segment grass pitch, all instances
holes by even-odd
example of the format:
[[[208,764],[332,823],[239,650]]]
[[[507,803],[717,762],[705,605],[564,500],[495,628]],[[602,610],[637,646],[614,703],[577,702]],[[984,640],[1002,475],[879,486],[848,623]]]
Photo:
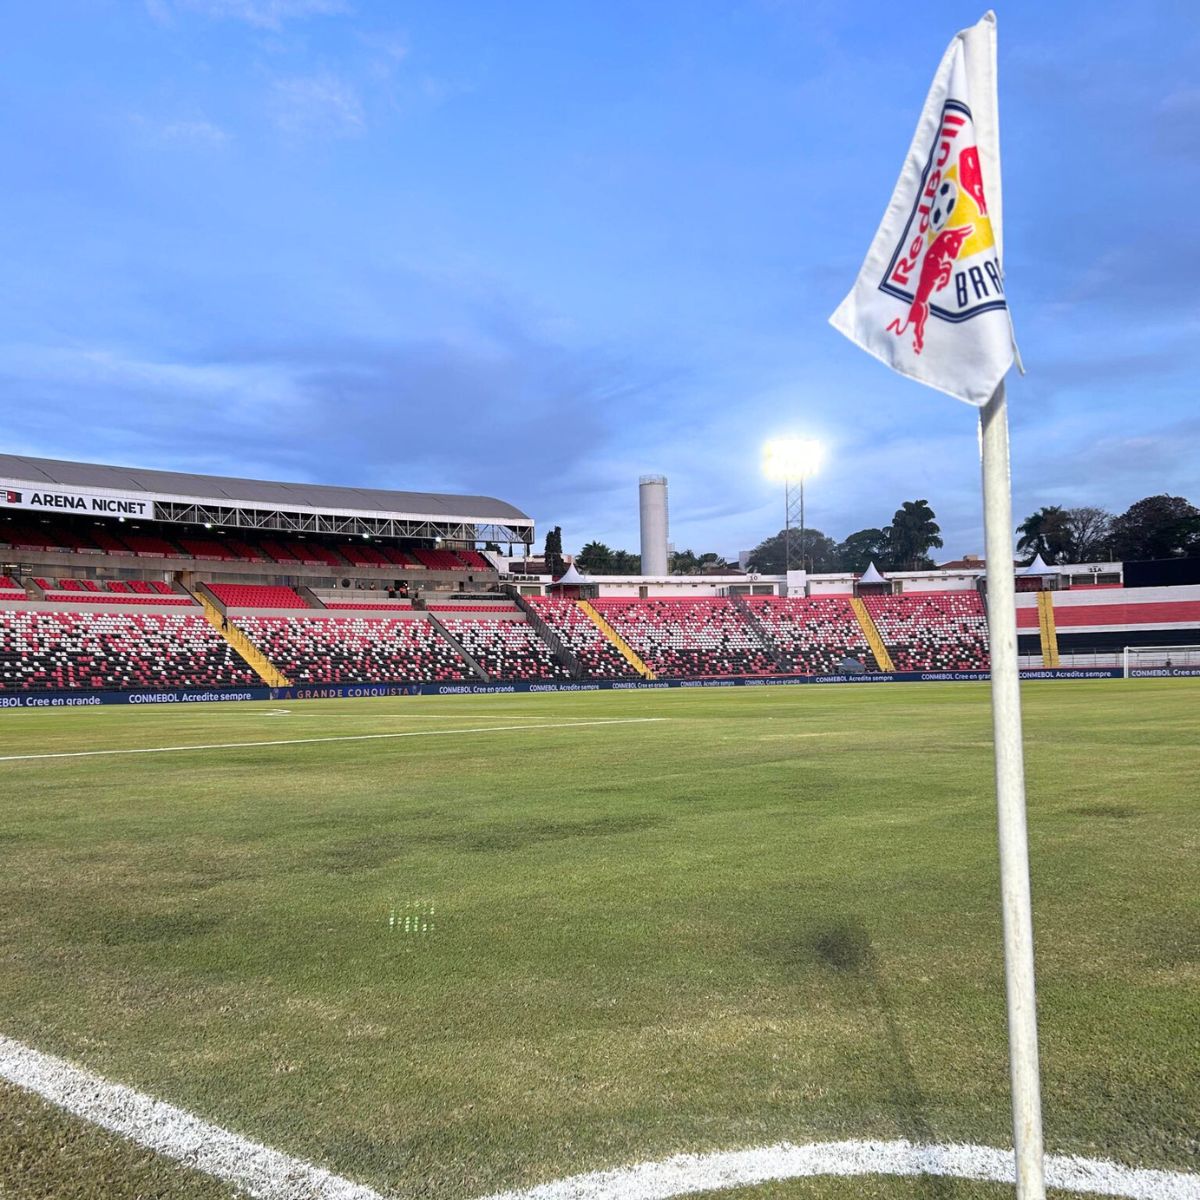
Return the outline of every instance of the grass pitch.
[[[862,1137],[1010,1144],[990,718],[983,684],[650,692],[3,713],[0,756],[413,732],[430,736],[0,762],[0,1032],[192,1110],[204,1118],[394,1194],[458,1200],[684,1150]],[[1175,680],[1027,684],[1024,689],[1047,1148],[1196,1171],[1200,1120],[1199,687]],[[0,1196],[227,1197],[231,1192],[0,1086]],[[754,1189],[758,1197],[926,1196],[1001,1197],[1006,1189],[944,1180],[812,1180]],[[650,717],[662,722],[548,728],[562,723]]]

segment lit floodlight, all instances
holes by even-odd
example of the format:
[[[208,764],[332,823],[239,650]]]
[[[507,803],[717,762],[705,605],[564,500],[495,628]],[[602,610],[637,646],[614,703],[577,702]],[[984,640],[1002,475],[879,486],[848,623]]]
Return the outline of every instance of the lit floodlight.
[[[823,448],[817,440],[797,438],[780,438],[769,441],[764,448],[764,470],[768,478],[777,481],[802,480],[813,475],[819,470],[823,456]]]

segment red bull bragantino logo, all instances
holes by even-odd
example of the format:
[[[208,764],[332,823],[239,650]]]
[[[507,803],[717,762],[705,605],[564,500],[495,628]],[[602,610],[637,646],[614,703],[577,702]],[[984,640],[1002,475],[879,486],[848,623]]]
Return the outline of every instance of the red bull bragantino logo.
[[[914,204],[879,288],[907,304],[907,310],[886,326],[897,337],[911,336],[913,353],[920,355],[924,347],[929,316],[960,323],[984,312],[1007,307],[987,204],[970,108],[960,101],[947,99],[943,107],[938,135],[934,140]]]

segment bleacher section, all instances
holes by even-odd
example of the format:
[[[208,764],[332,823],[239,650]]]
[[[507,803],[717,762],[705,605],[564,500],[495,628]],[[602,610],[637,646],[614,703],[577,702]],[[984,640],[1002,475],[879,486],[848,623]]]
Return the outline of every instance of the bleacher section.
[[[746,603],[772,645],[793,670],[799,673],[816,675],[837,673],[846,657],[858,660],[869,671],[877,670],[878,666],[847,597],[782,598],[781,597],[747,597]]]
[[[366,682],[436,682],[461,681],[474,678],[469,666],[427,619],[415,618],[248,616],[238,616],[234,622],[278,669],[296,685]]]
[[[570,673],[558,663],[550,649],[531,626],[522,620],[493,620],[473,618],[455,618],[444,616],[440,619],[451,634],[492,679],[512,680],[539,679],[566,679]]]
[[[54,580],[38,577],[33,581],[42,591],[47,601],[75,604],[79,602],[130,605],[162,605],[180,607],[195,607],[195,602],[191,597],[175,593],[170,586],[162,581],[104,581],[68,579]]]
[[[0,548],[7,547],[14,551],[11,558],[19,560],[23,551],[88,555],[90,567],[95,557],[114,556],[123,560],[156,558],[185,561],[233,563],[257,562],[293,567],[299,565],[325,569],[338,575],[363,573],[385,578],[402,572],[449,571],[461,574],[495,572],[495,566],[474,549],[417,548],[403,549],[369,539],[341,540],[245,533],[238,538],[185,526],[157,526],[133,528],[126,524],[113,524],[107,528],[84,522],[71,523],[58,519],[26,520],[0,518]]]
[[[0,690],[184,688],[250,685],[260,682],[255,674],[201,616],[190,614],[0,610]]]
[[[657,676],[670,678],[770,674],[778,669],[756,633],[729,599],[705,597],[692,599],[648,599],[644,600],[598,599],[591,603]]]
[[[956,591],[884,596],[867,596],[863,601],[898,671],[932,671],[987,670],[989,666],[988,632],[984,608],[979,594],[972,591]]]
[[[580,665],[585,677],[593,679],[613,679],[638,678],[638,672],[603,635],[592,620],[585,615],[574,601],[550,597],[531,597],[527,599],[531,608],[561,640]]]
[[[285,609],[309,609],[307,602],[291,588],[282,586],[212,583],[205,586],[228,608]]]
[[[419,564],[429,569],[445,571],[461,571],[465,569],[465,565],[453,552],[441,549],[416,548],[411,552]]]

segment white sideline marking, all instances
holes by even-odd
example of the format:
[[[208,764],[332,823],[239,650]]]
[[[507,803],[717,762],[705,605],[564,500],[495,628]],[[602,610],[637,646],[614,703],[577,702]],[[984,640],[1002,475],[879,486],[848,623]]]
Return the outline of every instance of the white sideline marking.
[[[185,1111],[124,1086],[112,1082],[0,1035],[0,1076],[75,1115],[189,1167],[228,1182],[263,1200],[385,1200],[378,1192],[206,1122]]]
[[[68,1112],[182,1164],[233,1184],[261,1200],[386,1200],[375,1190],[201,1120],[188,1112],[0,1035],[0,1077],[57,1105]],[[484,1200],[663,1200],[704,1191],[746,1187],[770,1181],[813,1176],[940,1176],[1006,1183],[1014,1181],[1013,1151],[969,1144],[923,1145],[898,1140],[829,1142],[800,1145],[785,1143],[749,1150],[679,1155],[660,1161],[583,1174],[528,1189],[493,1194]],[[1200,1175],[1129,1167],[1108,1161],[1061,1155],[1047,1155],[1047,1184],[1060,1190],[1136,1200],[1200,1200]]]
[[[147,754],[319,743],[475,734],[509,731],[524,731],[661,722],[670,718],[616,718],[596,720],[435,730],[423,730],[355,735],[335,735],[320,737],[264,740],[260,741],[139,748],[121,748],[83,751],[25,754],[0,756],[0,762],[139,754]]]
[[[1013,1151],[969,1144],[923,1145],[901,1140],[881,1142],[856,1140],[798,1145],[783,1143],[749,1150],[676,1156],[660,1161],[579,1175],[528,1189],[493,1194],[484,1200],[664,1200],[695,1193],[751,1186],[771,1181],[814,1176],[940,1176],[1011,1184],[1015,1179]],[[1137,1200],[1197,1200],[1200,1196],[1200,1176],[1179,1172],[1132,1168],[1108,1161],[1061,1155],[1046,1155],[1046,1184],[1061,1190]]]

